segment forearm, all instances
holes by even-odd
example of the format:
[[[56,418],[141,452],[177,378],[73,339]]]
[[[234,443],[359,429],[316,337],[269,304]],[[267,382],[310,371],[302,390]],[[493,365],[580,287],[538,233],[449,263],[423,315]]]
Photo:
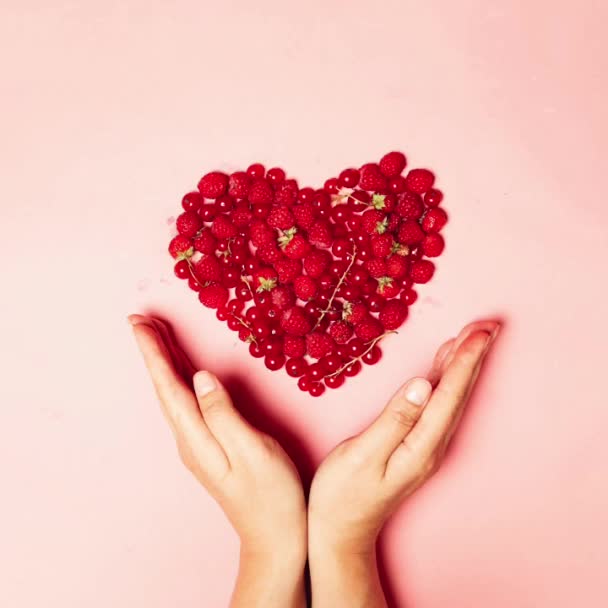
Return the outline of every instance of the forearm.
[[[240,553],[239,570],[230,606],[232,608],[306,608],[304,581],[305,555],[288,555],[281,551],[268,555],[252,552],[242,547]]]
[[[351,552],[333,551],[321,548],[317,551],[311,549],[309,560],[312,592],[313,608],[383,608],[387,607],[378,572],[375,547],[359,552]]]

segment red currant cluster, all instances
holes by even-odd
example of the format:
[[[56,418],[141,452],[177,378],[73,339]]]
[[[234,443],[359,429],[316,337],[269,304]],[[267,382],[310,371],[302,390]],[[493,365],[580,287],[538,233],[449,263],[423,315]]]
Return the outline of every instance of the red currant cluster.
[[[378,341],[401,326],[417,296],[412,285],[430,281],[436,268],[429,258],[441,255],[445,244],[440,232],[448,218],[441,206],[442,192],[433,188],[434,175],[426,169],[413,169],[403,175],[407,160],[401,152],[389,152],[378,162],[343,170],[337,178],[328,179],[322,189],[302,188],[280,168],[265,169],[260,163],[229,175],[219,172],[207,173],[199,182],[198,189],[183,196],[183,212],[176,220],[178,235],[170,242],[169,251],[176,260],[175,275],[186,280],[205,306],[217,309],[217,316],[247,344],[252,355],[264,359],[268,370],[284,368],[290,376],[299,378],[298,387],[316,397],[324,393],[325,387],[336,388],[360,371],[363,363],[373,365],[382,357]]]

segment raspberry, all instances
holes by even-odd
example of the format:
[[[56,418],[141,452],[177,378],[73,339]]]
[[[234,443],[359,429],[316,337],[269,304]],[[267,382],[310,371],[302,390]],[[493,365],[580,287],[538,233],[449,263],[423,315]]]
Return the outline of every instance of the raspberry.
[[[234,225],[226,216],[220,215],[215,218],[212,223],[211,229],[212,233],[216,238],[221,239],[228,239],[233,237],[237,235],[238,231]]]
[[[291,259],[302,259],[306,255],[310,248],[308,241],[300,234],[294,234],[283,246],[282,244],[283,251],[286,256]]]
[[[424,207],[422,200],[419,195],[409,192],[404,192],[398,196],[397,213],[404,218],[417,220],[423,215]]]
[[[405,220],[399,227],[397,234],[397,238],[399,242],[405,245],[416,245],[422,242],[425,236],[424,232],[418,223],[414,220]]]
[[[286,310],[288,308],[292,307],[295,303],[295,298],[293,292],[288,288],[283,286],[279,286],[271,290],[272,303],[275,308],[280,311]]]
[[[391,255],[388,259],[386,265],[386,276],[393,278],[401,278],[405,276],[407,272],[408,268],[408,258],[400,255]]]
[[[426,213],[422,221],[422,228],[427,232],[439,232],[447,222],[448,218],[446,212],[441,208],[431,208]]]
[[[329,334],[334,340],[337,344],[345,344],[351,337],[353,333],[353,329],[351,325],[343,320],[340,320],[333,323],[329,328]]]
[[[178,235],[172,239],[169,245],[168,250],[172,257],[179,260],[190,258],[194,253],[192,242],[191,240],[183,235]]]
[[[260,293],[260,292],[273,290],[277,285],[277,272],[272,268],[263,268],[256,270],[253,274],[253,288],[256,292]]]
[[[431,189],[425,193],[424,199],[425,205],[430,208],[438,206],[441,202],[443,198],[443,193],[439,190],[435,189]]]
[[[407,305],[402,300],[390,300],[384,307],[379,314],[379,320],[385,330],[394,330],[401,326],[407,317],[408,311]]]
[[[239,199],[247,198],[251,182],[250,176],[245,172],[235,172],[229,177],[228,186],[228,192],[230,196]]]
[[[275,244],[275,238],[276,234],[274,230],[261,220],[256,220],[251,224],[250,233],[250,237],[252,244],[257,248],[269,243]]]
[[[298,197],[298,186],[296,181],[292,179],[289,179],[280,184],[275,191],[275,202],[278,204],[289,206],[293,205],[296,201]]]
[[[309,229],[308,238],[310,244],[320,247],[329,247],[332,243],[332,234],[331,229],[328,223],[324,221],[318,221]]]
[[[294,226],[294,217],[288,208],[284,206],[274,206],[266,219],[268,225],[274,228],[282,230],[286,230]]]
[[[320,277],[325,271],[331,261],[331,257],[328,251],[314,249],[308,253],[304,259],[303,265],[305,270],[308,275],[314,278]]]
[[[385,233],[388,222],[386,215],[382,211],[375,209],[371,209],[364,212],[361,217],[361,226],[363,231],[371,235],[374,234],[380,234]]]
[[[385,260],[380,259],[376,258],[372,258],[364,263],[365,270],[366,269],[371,277],[376,278],[386,275],[386,264]]]
[[[279,282],[285,284],[292,282],[302,273],[302,263],[300,260],[288,259],[281,259],[273,265],[278,275]]]
[[[267,264],[273,264],[279,260],[283,257],[283,255],[278,247],[275,243],[271,242],[272,243],[266,243],[256,249],[256,256],[263,262]]]
[[[193,211],[186,211],[178,216],[176,223],[177,232],[187,237],[193,237],[203,225],[201,220],[197,213]]]
[[[274,199],[274,194],[271,185],[263,179],[256,179],[251,185],[248,195],[248,199],[252,204],[261,205],[271,204]]]
[[[426,169],[412,169],[406,177],[406,184],[408,189],[412,192],[420,194],[427,192],[432,186],[435,180],[433,173]]]
[[[301,307],[295,306],[283,312],[280,324],[282,329],[288,334],[298,336],[304,336],[309,333],[312,328],[312,322],[310,318]]]
[[[426,283],[431,280],[434,274],[435,268],[434,264],[430,261],[426,260],[417,260],[412,263],[410,270],[410,277],[414,283]]]
[[[316,295],[317,289],[317,285],[313,278],[309,276],[305,275],[301,275],[294,280],[294,290],[295,294],[298,298],[302,300],[307,301],[311,299]]]
[[[308,355],[315,359],[319,359],[332,352],[335,348],[335,344],[332,338],[328,334],[316,331],[306,335],[306,346]]]
[[[428,257],[435,257],[439,256],[443,252],[445,245],[443,237],[439,234],[435,233],[431,233],[426,236],[422,243],[422,250],[424,254]]]
[[[247,208],[237,208],[230,213],[230,217],[233,224],[238,228],[242,228],[248,226],[251,222],[253,215],[251,211]]]
[[[388,299],[396,297],[400,293],[400,288],[396,281],[391,277],[386,276],[384,277],[380,277],[378,280],[377,294],[381,295],[383,298]]]
[[[283,352],[285,356],[290,357],[303,357],[306,353],[306,340],[302,337],[289,335],[285,335],[283,339]]]
[[[379,168],[382,174],[387,177],[395,177],[402,173],[406,165],[406,157],[400,152],[391,152],[382,157],[379,164]]]
[[[379,321],[372,317],[368,317],[355,325],[354,327],[355,335],[363,341],[367,342],[371,341],[380,336],[383,332],[383,327]]]
[[[204,197],[213,199],[217,198],[225,193],[228,185],[228,176],[220,172],[210,172],[201,179],[198,184],[198,189]]]
[[[365,190],[380,193],[384,192],[387,188],[387,183],[386,179],[382,174],[377,164],[368,164],[361,167],[359,187]]]
[[[212,235],[210,230],[205,229],[195,238],[193,243],[195,250],[206,254],[210,254],[214,253],[217,247],[217,241],[213,235]]]
[[[316,213],[311,203],[302,203],[292,207],[292,211],[295,221],[296,226],[306,229],[310,229],[315,222]]]
[[[353,303],[345,302],[343,311],[342,315],[342,319],[351,323],[356,324],[367,318],[369,312],[367,308],[364,303],[360,302]]]
[[[194,273],[201,282],[214,281],[219,281],[221,278],[221,268],[218,259],[213,255],[205,255],[198,260],[194,266]]]
[[[220,308],[227,302],[229,295],[228,289],[225,287],[216,283],[215,283],[202,287],[199,292],[199,301],[205,306],[211,308]]]
[[[374,234],[371,238],[371,250],[374,256],[378,258],[386,258],[391,253],[393,246],[393,237],[389,234],[385,233],[383,234]]]

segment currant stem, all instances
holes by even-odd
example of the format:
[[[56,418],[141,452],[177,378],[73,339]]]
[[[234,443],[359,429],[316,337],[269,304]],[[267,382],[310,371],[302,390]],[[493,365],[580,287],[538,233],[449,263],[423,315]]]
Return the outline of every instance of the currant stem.
[[[376,344],[385,337],[390,334],[395,334],[399,332],[392,330],[385,333],[370,341],[367,349],[360,355],[352,359],[346,363],[340,368],[334,372],[324,377],[326,378],[336,376],[343,372],[347,368],[355,361],[361,361],[364,356],[373,349]]]
[[[207,286],[199,280],[194,271],[194,269],[190,259],[188,257],[187,261],[189,268],[191,276],[201,288]]]
[[[328,302],[327,309],[322,311],[313,329],[313,330],[317,328],[322,321],[326,314],[331,308],[338,291],[344,282],[354,263],[356,259],[356,253],[357,249],[355,244],[353,247],[350,262],[342,276],[340,278]]]

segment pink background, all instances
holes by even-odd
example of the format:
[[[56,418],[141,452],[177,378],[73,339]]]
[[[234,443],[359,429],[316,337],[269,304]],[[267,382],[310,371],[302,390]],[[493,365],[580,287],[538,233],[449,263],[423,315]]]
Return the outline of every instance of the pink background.
[[[252,393],[247,410],[266,420],[307,461],[317,462],[332,446],[367,423],[401,381],[425,370],[435,347],[471,319],[498,314],[507,323],[450,457],[440,474],[399,512],[386,533],[381,552],[396,604],[415,608],[608,606],[605,570],[608,559],[608,410],[604,388],[607,331],[604,319],[608,249],[605,185],[606,100],[608,65],[605,33],[608,5],[602,1],[488,0],[255,2],[31,1],[3,3],[0,16],[2,214],[0,247],[3,283],[0,449],[0,605],[9,608],[226,606],[236,568],[238,543],[220,511],[180,466],[125,320],[127,312],[154,311],[170,319],[197,361]],[[425,287],[406,327],[386,344],[384,361],[338,391],[316,400],[298,392],[287,375],[267,372],[174,277],[165,249],[181,196],[208,168],[240,168],[254,161],[283,166],[305,183],[317,184],[343,167],[376,159],[391,148],[404,149],[413,164],[435,168],[451,214],[447,249],[433,283]]]

